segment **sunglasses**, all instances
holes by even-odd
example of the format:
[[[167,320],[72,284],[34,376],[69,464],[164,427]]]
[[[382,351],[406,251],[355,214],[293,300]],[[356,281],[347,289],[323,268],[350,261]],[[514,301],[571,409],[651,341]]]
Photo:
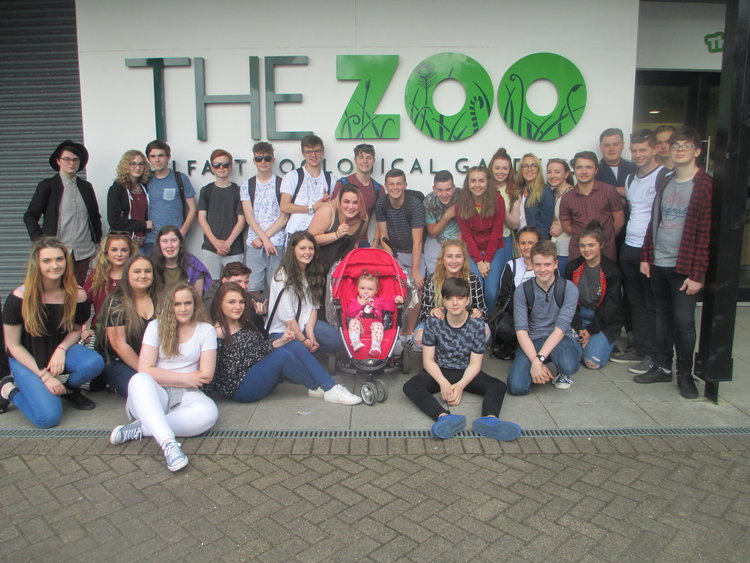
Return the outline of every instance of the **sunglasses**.
[[[266,156],[254,156],[254,161],[257,162],[270,162],[272,161],[274,157],[269,155],[264,155]]]
[[[231,166],[231,162],[216,162],[211,164],[212,167],[217,169],[221,168],[225,168],[227,169]]]

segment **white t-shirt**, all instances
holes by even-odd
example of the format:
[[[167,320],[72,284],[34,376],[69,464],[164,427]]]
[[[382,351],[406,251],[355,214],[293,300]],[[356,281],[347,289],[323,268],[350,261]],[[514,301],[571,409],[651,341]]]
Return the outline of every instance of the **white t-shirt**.
[[[664,167],[660,165],[650,173],[641,178],[635,175],[629,185],[626,184],[627,198],[630,209],[630,216],[627,224],[625,242],[629,247],[641,248],[651,218],[653,202],[655,195],[655,183],[659,172]]]
[[[515,267],[515,274],[514,283],[515,287],[519,287],[524,282],[535,277],[535,273],[533,269],[527,269],[525,261],[523,257],[519,257],[514,259],[516,264]],[[512,268],[509,260],[507,267]]]
[[[259,182],[256,176],[256,186],[254,202],[252,202],[254,216],[261,228],[265,231],[278,219],[281,213],[278,201],[276,197],[276,175],[272,175],[270,179],[267,183]],[[270,238],[271,242],[274,246],[284,246],[285,237],[284,229],[281,229]],[[249,181],[245,181],[240,187],[240,197],[241,201],[250,201],[249,189],[248,186]],[[247,241],[247,247],[250,248],[251,243],[257,238],[257,234],[248,226]]]
[[[143,343],[158,348],[156,367],[180,373],[187,373],[199,370],[200,356],[202,351],[217,350],[217,337],[215,329],[211,324],[203,322],[198,323],[193,334],[189,340],[179,345],[179,354],[171,358],[164,358],[158,337],[158,320],[156,319],[149,323],[144,334]]]
[[[285,322],[295,318],[298,306],[298,299],[294,291],[287,288],[281,296],[281,300],[275,313],[268,333],[283,333],[286,329]],[[272,311],[281,291],[284,287],[286,279],[285,271],[281,269],[274,276],[270,284],[269,291],[270,297],[268,307],[269,312]],[[309,319],[314,308],[307,291],[307,281],[304,282],[305,292],[305,298],[302,302],[298,324],[303,331]]]
[[[325,174],[322,170],[317,178],[313,178],[307,170],[303,166],[304,179],[296,198],[293,203],[299,205],[307,207],[312,205],[322,198],[326,193],[332,193],[338,179],[335,175],[331,174],[331,183],[330,188],[327,183]],[[305,212],[291,214],[286,226],[286,232],[289,234],[307,229],[311,221],[313,216]],[[281,186],[281,193],[293,196],[299,179],[298,171],[295,169],[284,176]]]

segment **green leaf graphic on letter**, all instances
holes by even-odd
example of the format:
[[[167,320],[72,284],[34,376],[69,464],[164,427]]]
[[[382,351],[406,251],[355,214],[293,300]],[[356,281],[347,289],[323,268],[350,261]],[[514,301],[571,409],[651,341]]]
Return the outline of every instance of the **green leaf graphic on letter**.
[[[407,80],[405,92],[405,102],[408,115],[417,128],[428,136],[438,140],[457,141],[473,136],[486,122],[492,109],[493,97],[493,87],[490,77],[478,62],[472,58],[458,53],[441,53],[432,56],[419,63]],[[445,79],[454,79],[463,86],[466,98],[463,106],[456,115],[447,116],[440,113],[433,104],[434,89]]]
[[[342,116],[335,133],[337,139],[397,139],[400,135],[400,116],[396,114],[376,114],[375,112],[390,82],[398,64],[399,55],[337,55],[337,80],[360,80]]]
[[[579,69],[567,58],[551,53],[535,53],[519,60],[510,67],[501,80],[498,91],[498,106],[503,119],[510,129],[520,136],[535,141],[548,141],[556,139],[570,132],[580,120],[586,105],[587,93],[585,81]],[[557,90],[558,104],[549,115],[540,116],[531,111],[526,102],[526,97],[529,87],[536,81],[541,79],[549,80]]]

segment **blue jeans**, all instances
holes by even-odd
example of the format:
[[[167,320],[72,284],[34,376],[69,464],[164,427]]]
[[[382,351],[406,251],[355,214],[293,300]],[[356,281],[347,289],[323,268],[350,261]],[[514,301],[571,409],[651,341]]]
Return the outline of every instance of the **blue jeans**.
[[[616,340],[610,343],[602,330],[596,334],[592,334],[586,347],[582,349],[582,358],[586,366],[592,369],[598,369],[604,367],[607,363],[616,343]],[[582,321],[583,328],[588,327],[594,319],[595,315],[595,310],[584,308],[580,308],[578,313]]]
[[[558,259],[558,270],[561,277],[564,277],[565,273],[565,271],[568,261],[568,256],[558,256],[557,261]]]
[[[246,403],[258,401],[268,395],[284,377],[309,389],[316,389],[320,387],[327,391],[335,385],[334,380],[313,356],[309,352],[301,342],[294,340],[273,351],[248,369],[245,377],[232,397],[233,400]]]
[[[334,353],[343,350],[343,343],[337,329],[325,321],[318,320],[315,325],[314,332],[315,337],[319,344],[318,352],[327,353]],[[280,337],[283,333],[270,333],[268,339],[274,340]]]
[[[567,335],[563,338],[553,350],[550,355],[551,360],[557,368],[559,374],[572,375],[578,371],[581,359],[581,346]],[[509,392],[513,395],[524,395],[530,392],[532,382],[530,373],[531,362],[519,345],[516,351],[515,357],[510,369],[507,382]],[[546,337],[532,340],[536,351],[540,350],[546,341]]]
[[[106,382],[115,389],[118,395],[127,399],[128,393],[128,385],[131,377],[137,372],[123,361],[118,358],[104,365],[103,375]]]
[[[506,253],[508,249],[502,248],[497,250],[490,264],[490,270],[486,278],[482,278],[475,262],[470,257],[470,270],[476,274],[482,282],[484,294],[488,315],[492,313],[499,297],[499,291],[501,280],[501,275],[506,261]]]
[[[62,402],[59,396],[52,394],[42,382],[40,377],[13,358],[9,358],[9,363],[17,388],[11,395],[12,403],[36,426],[42,428],[51,428],[60,423],[62,412]],[[104,365],[104,361],[98,353],[76,343],[67,350],[64,372],[69,373],[69,378],[66,384],[67,389],[78,389],[83,384],[92,380],[102,372]]]

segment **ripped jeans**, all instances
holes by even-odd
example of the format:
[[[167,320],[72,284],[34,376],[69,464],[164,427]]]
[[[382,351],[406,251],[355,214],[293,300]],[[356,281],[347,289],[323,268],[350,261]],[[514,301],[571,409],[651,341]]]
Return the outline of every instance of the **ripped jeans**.
[[[585,366],[591,369],[598,369],[605,366],[615,346],[616,340],[610,343],[602,330],[596,334],[592,334],[586,347],[582,349],[582,359]],[[588,327],[594,319],[595,314],[595,310],[581,307],[579,310],[579,315],[582,321],[583,328]],[[590,367],[594,365],[598,367]]]

